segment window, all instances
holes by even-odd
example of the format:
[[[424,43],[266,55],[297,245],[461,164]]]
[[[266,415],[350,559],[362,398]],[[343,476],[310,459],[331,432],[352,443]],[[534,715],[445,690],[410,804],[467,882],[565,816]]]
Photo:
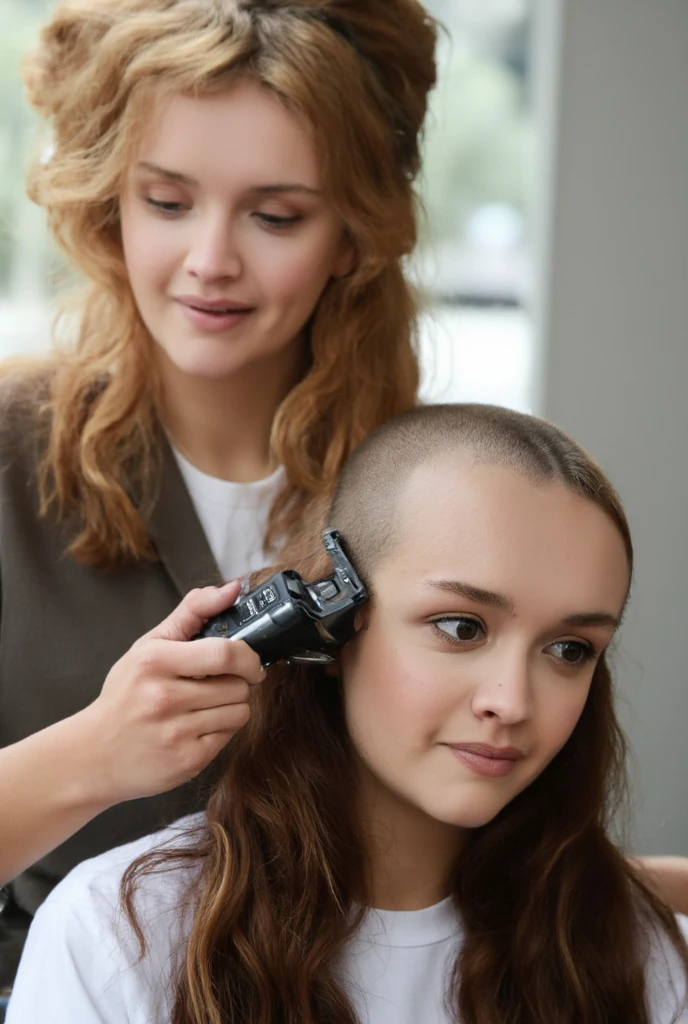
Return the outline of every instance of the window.
[[[427,213],[420,249],[410,268],[429,300],[422,322],[423,396],[432,401],[477,400],[530,409],[533,368],[532,330],[525,307],[530,269],[527,211],[532,122],[529,100],[530,0],[426,0],[426,6],[446,26],[439,47],[440,75],[425,139],[425,167],[422,188]],[[25,102],[18,72],[20,56],[29,48],[54,0],[0,0],[0,85],[3,98],[0,117],[0,355],[39,348],[48,344],[52,285],[58,265],[44,227],[43,213],[27,200],[23,191],[23,168],[35,139],[35,121]]]
[[[52,248],[48,240],[42,211],[29,202],[24,193],[23,173],[30,147],[35,141],[35,121],[25,102],[18,67],[21,56],[33,43],[40,24],[51,5],[47,0],[0,0],[0,94],[4,98],[0,110],[0,356],[46,346],[50,334],[46,294],[53,256]]]
[[[529,0],[426,0],[426,6],[446,26],[439,47],[439,83],[432,100],[426,137],[423,193],[428,219],[414,271],[431,306],[423,320],[421,357],[424,371],[423,397],[436,401],[484,401],[529,411],[532,403],[533,363],[532,329],[525,307],[531,270],[528,223],[530,151],[533,130],[529,91],[531,7]]]

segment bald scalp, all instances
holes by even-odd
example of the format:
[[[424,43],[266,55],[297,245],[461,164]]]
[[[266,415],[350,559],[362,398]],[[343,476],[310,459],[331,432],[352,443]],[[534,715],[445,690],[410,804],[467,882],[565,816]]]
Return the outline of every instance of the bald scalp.
[[[622,536],[632,565],[632,549],[629,529],[619,498],[600,468],[586,452],[563,432],[547,421],[499,407],[473,404],[423,406],[395,417],[369,435],[355,450],[343,470],[330,509],[328,524],[341,532],[350,556],[369,589],[373,590],[372,575],[395,545],[401,520],[404,489],[414,470],[447,454],[461,454],[476,464],[498,465],[520,472],[536,485],[558,481],[572,492],[593,502],[613,520]]]

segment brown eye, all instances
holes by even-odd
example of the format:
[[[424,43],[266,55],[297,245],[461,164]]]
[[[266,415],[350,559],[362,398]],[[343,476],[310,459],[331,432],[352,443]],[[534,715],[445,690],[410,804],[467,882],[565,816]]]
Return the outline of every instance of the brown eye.
[[[575,667],[581,667],[591,660],[595,657],[595,653],[591,646],[582,642],[574,641],[559,641],[548,646],[545,650],[568,666]]]
[[[454,617],[435,620],[433,624],[436,629],[455,642],[460,643],[471,643],[484,637],[484,628],[478,620],[466,617]]]

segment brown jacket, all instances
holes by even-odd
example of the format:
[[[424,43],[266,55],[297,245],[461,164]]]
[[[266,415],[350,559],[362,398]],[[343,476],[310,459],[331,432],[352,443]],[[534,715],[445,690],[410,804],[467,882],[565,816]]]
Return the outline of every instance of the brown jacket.
[[[161,561],[130,564],[108,573],[81,565],[65,553],[68,534],[38,514],[36,479],[37,451],[34,417],[11,400],[11,393],[5,383],[0,390],[0,747],[13,743],[84,708],[96,698],[110,669],[135,640],[162,620],[192,587],[221,582],[218,570],[171,451],[166,448],[161,489],[150,527]],[[54,886],[78,862],[154,830],[203,805],[203,785],[197,781],[162,796],[128,802],[109,809],[15,880],[13,888],[16,901],[32,914]]]

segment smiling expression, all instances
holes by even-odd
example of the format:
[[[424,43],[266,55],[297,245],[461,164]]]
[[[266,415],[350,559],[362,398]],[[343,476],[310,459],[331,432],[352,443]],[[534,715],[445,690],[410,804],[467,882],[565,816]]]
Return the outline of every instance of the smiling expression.
[[[569,738],[585,705],[597,660],[611,640],[623,608],[629,584],[629,568],[623,541],[615,525],[600,508],[557,483],[535,484],[520,473],[498,465],[474,465],[466,455],[447,455],[412,472],[399,500],[400,520],[392,549],[373,573],[373,595],[360,633],[342,654],[342,671],[347,724],[360,762],[363,797],[388,813],[419,814],[450,825],[471,828],[485,824],[543,771]]]
[[[296,361],[301,355],[303,330],[330,278],[348,272],[351,262],[342,223],[331,202],[324,196],[315,144],[307,126],[259,83],[243,79],[228,91],[199,97],[178,96],[158,105],[120,196],[122,238],[128,275],[140,314],[162,357],[184,373],[218,380],[274,360]]]

